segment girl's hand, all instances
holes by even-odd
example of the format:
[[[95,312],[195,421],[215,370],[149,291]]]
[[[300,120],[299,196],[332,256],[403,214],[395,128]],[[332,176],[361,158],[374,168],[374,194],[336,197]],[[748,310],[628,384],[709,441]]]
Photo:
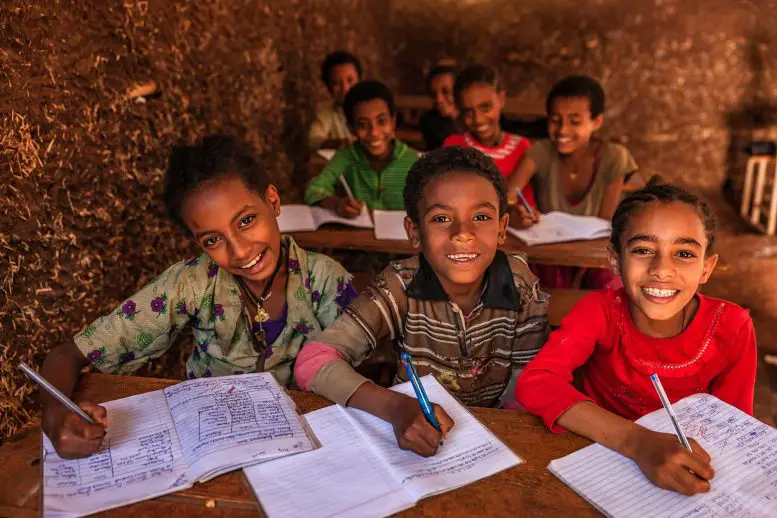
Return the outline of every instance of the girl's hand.
[[[421,456],[428,457],[432,456],[436,453],[441,441],[453,426],[454,422],[448,415],[443,408],[436,404],[432,404],[436,418],[443,433],[438,432],[426,419],[417,400],[400,394],[390,413],[389,420],[392,424],[399,447],[404,450],[410,450]]]
[[[711,457],[695,440],[689,439],[694,453],[689,452],[678,440],[675,435],[656,432],[639,427],[630,439],[634,446],[632,458],[651,482],[661,488],[671,490],[689,496],[699,493],[704,493],[710,490],[710,481],[716,474],[710,464]]]
[[[51,408],[44,412],[42,419],[43,430],[51,441],[60,457],[67,459],[86,457],[97,451],[103,439],[108,422],[106,408],[86,401],[78,402],[79,407],[99,424],[90,424],[75,413],[62,406]]]
[[[514,228],[521,229],[529,228],[539,221],[540,217],[539,211],[536,209],[532,210],[533,215],[530,215],[523,206],[519,204],[520,205],[512,205],[508,207],[509,221],[509,225]]]

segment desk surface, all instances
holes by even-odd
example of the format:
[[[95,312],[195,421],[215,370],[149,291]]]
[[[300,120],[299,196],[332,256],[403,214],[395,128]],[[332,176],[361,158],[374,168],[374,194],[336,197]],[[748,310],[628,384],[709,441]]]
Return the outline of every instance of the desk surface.
[[[472,412],[502,440],[525,460],[523,464],[454,491],[422,500],[418,505],[397,516],[429,516],[532,516],[543,517],[574,516],[599,516],[597,512],[545,469],[551,460],[563,456],[589,444],[586,440],[570,434],[554,435],[547,431],[538,419],[523,412],[474,408]],[[242,473],[238,470],[180,492],[102,513],[102,516],[139,518],[165,516],[206,517],[210,518],[259,516],[261,511]],[[41,437],[37,422],[29,424],[0,448],[0,516],[34,517],[39,515],[40,484],[41,480],[40,445]],[[176,381],[145,378],[89,374],[84,376],[77,389],[79,397],[101,402],[163,388]],[[315,395],[292,391],[292,396],[303,413],[329,405],[328,401]]]

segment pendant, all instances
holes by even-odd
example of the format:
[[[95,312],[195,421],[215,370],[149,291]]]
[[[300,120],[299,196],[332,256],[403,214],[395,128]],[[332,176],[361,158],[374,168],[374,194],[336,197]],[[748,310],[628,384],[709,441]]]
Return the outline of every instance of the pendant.
[[[256,314],[254,320],[259,323],[264,323],[268,321],[270,317],[269,313],[263,308],[261,306],[257,305]]]

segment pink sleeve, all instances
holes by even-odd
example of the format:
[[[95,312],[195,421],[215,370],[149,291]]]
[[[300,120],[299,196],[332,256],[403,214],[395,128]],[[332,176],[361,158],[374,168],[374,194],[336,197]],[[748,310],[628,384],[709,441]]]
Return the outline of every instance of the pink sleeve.
[[[305,391],[309,391],[318,371],[325,365],[333,361],[345,359],[338,350],[333,347],[320,342],[313,341],[306,343],[298,355],[295,363],[294,372],[294,378],[298,386]]]
[[[573,386],[573,376],[576,369],[585,364],[594,351],[603,334],[607,332],[608,324],[605,295],[600,291],[583,298],[562,321],[559,329],[551,333],[550,337],[539,353],[526,367],[518,380],[515,391],[516,400],[530,412],[539,416],[552,432],[559,433],[565,430],[554,423],[559,417],[577,403],[591,399]]]
[[[719,399],[726,402],[751,415],[753,414],[754,396],[754,389],[757,367],[757,350],[756,339],[752,320],[748,315],[745,321],[727,343],[727,355],[729,359],[729,366],[714,379],[710,387],[710,393]]]

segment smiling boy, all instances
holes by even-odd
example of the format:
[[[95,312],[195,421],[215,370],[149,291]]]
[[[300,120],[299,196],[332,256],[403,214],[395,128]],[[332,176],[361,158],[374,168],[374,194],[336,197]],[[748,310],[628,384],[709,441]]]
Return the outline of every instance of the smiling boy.
[[[393,97],[389,89],[379,81],[367,80],[356,84],[345,97],[344,110],[349,125],[357,138],[356,142],[338,151],[320,174],[309,183],[305,195],[305,202],[310,205],[318,205],[331,210],[344,217],[352,218],[357,216],[365,203],[369,209],[403,210],[402,191],[408,171],[418,157],[418,152],[395,138],[396,115]],[[336,195],[341,174],[348,184],[355,198],[351,201],[347,196]]]
[[[352,369],[372,354],[378,342],[390,337],[397,347],[413,356],[419,375],[432,374],[466,405],[497,406],[521,367],[535,356],[546,339],[548,299],[542,294],[523,257],[506,255],[497,249],[504,241],[507,224],[505,183],[500,172],[490,159],[475,149],[452,147],[429,152],[410,169],[404,191],[405,227],[412,244],[421,250],[419,256],[391,263],[353,303],[337,321],[298,357],[295,372],[301,388],[312,390],[336,402],[369,412],[393,424],[399,447],[424,455],[434,455],[441,435],[427,423],[416,400],[370,383]],[[443,409],[434,408],[444,434],[453,424]],[[395,383],[406,382],[405,371],[399,368]]]

